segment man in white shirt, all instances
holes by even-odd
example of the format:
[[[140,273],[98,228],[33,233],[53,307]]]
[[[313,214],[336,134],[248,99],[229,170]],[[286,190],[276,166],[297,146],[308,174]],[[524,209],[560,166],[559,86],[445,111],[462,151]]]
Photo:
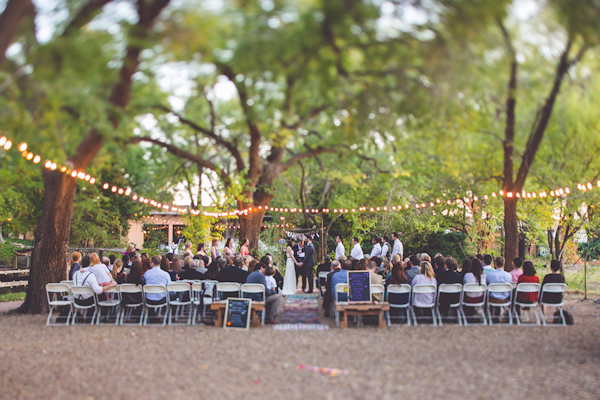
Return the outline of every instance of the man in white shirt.
[[[387,257],[391,258],[390,254],[390,250],[388,240],[389,240],[387,236],[383,236],[381,240],[382,241],[381,252],[381,257]]]
[[[393,233],[392,236],[393,241],[394,239],[394,243],[392,252],[391,256],[393,257],[394,255],[399,254],[401,259],[403,258],[403,245],[399,239],[399,233]]]
[[[335,259],[338,260],[342,257],[345,256],[345,250],[344,245],[343,245],[341,236],[337,235],[339,236],[336,236],[336,241],[337,243],[335,253]]]
[[[483,274],[487,277],[488,274],[494,270],[492,266],[491,267],[492,260],[492,256],[488,254],[485,254],[483,257]]]
[[[364,254],[362,249],[360,246],[358,237],[353,237],[352,242],[353,240],[353,247],[349,256],[357,260],[360,260],[364,258]]]
[[[381,245],[379,243],[379,239],[376,237],[375,236],[372,240],[373,244],[373,248],[370,254],[370,256],[371,258],[376,257],[381,257],[382,251]]]

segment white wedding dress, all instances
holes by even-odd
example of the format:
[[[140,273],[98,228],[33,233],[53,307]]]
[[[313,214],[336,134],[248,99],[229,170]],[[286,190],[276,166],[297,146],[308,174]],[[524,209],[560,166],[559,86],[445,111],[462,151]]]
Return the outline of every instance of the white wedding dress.
[[[297,291],[297,280],[294,260],[287,254],[286,268],[283,285],[282,291],[282,295],[285,296],[295,295]]]

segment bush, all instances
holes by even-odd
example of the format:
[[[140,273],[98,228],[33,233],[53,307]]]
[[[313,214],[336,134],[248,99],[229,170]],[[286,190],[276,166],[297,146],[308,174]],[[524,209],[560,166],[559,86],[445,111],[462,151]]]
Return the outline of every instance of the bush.
[[[9,264],[11,263],[16,253],[17,247],[10,243],[6,243],[4,244],[0,244],[0,263]]]

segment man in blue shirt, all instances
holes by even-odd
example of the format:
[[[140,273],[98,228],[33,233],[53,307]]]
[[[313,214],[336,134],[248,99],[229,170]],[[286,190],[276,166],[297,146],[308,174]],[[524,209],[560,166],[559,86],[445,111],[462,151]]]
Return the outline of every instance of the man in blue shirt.
[[[170,274],[164,271],[160,268],[161,256],[153,256],[151,259],[152,268],[145,272],[144,275],[145,284],[149,284],[162,285],[166,287],[171,283],[171,279]],[[159,304],[165,302],[165,294],[161,293],[148,293],[146,296],[147,301],[151,304]]]
[[[348,259],[342,263],[342,269],[339,271],[334,273],[331,277],[331,287],[332,299],[335,300],[335,286],[340,283],[347,283],[348,270],[352,264]],[[347,301],[347,292],[338,294],[338,301]]]
[[[405,272],[408,282],[408,284],[411,284],[415,276],[419,274],[420,272],[420,262],[419,257],[415,256],[417,255],[412,255],[409,259],[409,263],[411,267],[411,268]]]
[[[282,298],[280,291],[278,294],[277,288],[273,289],[267,289],[266,280],[264,274],[265,274],[266,266],[264,263],[260,262],[256,264],[253,272],[248,275],[246,283],[253,283],[262,284],[265,288],[266,299],[262,299],[260,294],[253,294],[252,299],[256,301],[265,301],[266,315],[266,324],[276,324],[275,318],[277,317],[279,308]]]
[[[502,257],[497,257],[494,261],[496,269],[493,270],[487,274],[486,278],[486,282],[488,286],[495,283],[504,283],[511,284],[512,280],[512,276],[508,272],[504,271],[504,267],[505,259]],[[509,299],[510,295],[510,291],[508,292],[490,292],[490,303],[507,303]],[[491,307],[493,311],[496,316],[500,315],[502,307]]]

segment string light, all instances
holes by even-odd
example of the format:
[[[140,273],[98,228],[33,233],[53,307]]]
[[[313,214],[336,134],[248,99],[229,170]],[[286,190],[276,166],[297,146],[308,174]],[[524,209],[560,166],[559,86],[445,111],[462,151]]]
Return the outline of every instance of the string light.
[[[252,212],[258,212],[269,211],[279,213],[299,213],[326,214],[331,213],[330,209],[281,208],[260,205],[259,206],[236,210],[228,212],[212,212],[202,211],[203,216],[216,218],[245,216]],[[110,187],[112,193],[117,193],[121,195],[131,196],[131,201],[138,201],[142,204],[149,204],[156,208],[162,209],[180,214],[184,214],[189,211],[191,215],[198,216],[201,211],[178,207],[174,205],[159,203],[154,200],[138,196],[129,188],[121,188],[104,182],[102,188],[107,191]],[[522,191],[514,193],[501,190],[497,193],[484,194],[481,199],[486,200],[499,196],[509,198],[530,199],[547,198],[549,194],[545,191],[533,192]],[[85,181],[91,184],[96,184],[96,179],[83,171],[72,171],[66,166],[61,166],[48,159],[44,164],[45,169],[55,170],[59,168],[60,172]],[[334,214],[341,213],[372,212],[389,211],[387,206],[379,206],[371,207],[361,206],[348,209],[333,209]],[[41,157],[31,152],[27,152],[28,144],[22,141],[17,148],[25,159],[36,164],[40,163]],[[550,190],[550,197],[568,196],[571,192],[569,186]],[[418,210],[427,208],[427,203],[432,208],[443,203],[439,198],[432,202],[414,202],[414,209]],[[12,147],[12,141],[5,136],[0,136],[0,148],[9,151]],[[480,201],[481,197],[473,195],[472,199],[467,196],[464,200],[459,198],[455,199],[457,205]],[[584,184],[578,183],[576,188],[583,192],[592,190],[595,186],[589,181]],[[394,211],[402,211],[402,205],[390,207]],[[405,204],[404,209],[409,210],[411,205]],[[600,179],[595,183],[600,189]],[[451,205],[452,201],[447,199],[446,204]]]

